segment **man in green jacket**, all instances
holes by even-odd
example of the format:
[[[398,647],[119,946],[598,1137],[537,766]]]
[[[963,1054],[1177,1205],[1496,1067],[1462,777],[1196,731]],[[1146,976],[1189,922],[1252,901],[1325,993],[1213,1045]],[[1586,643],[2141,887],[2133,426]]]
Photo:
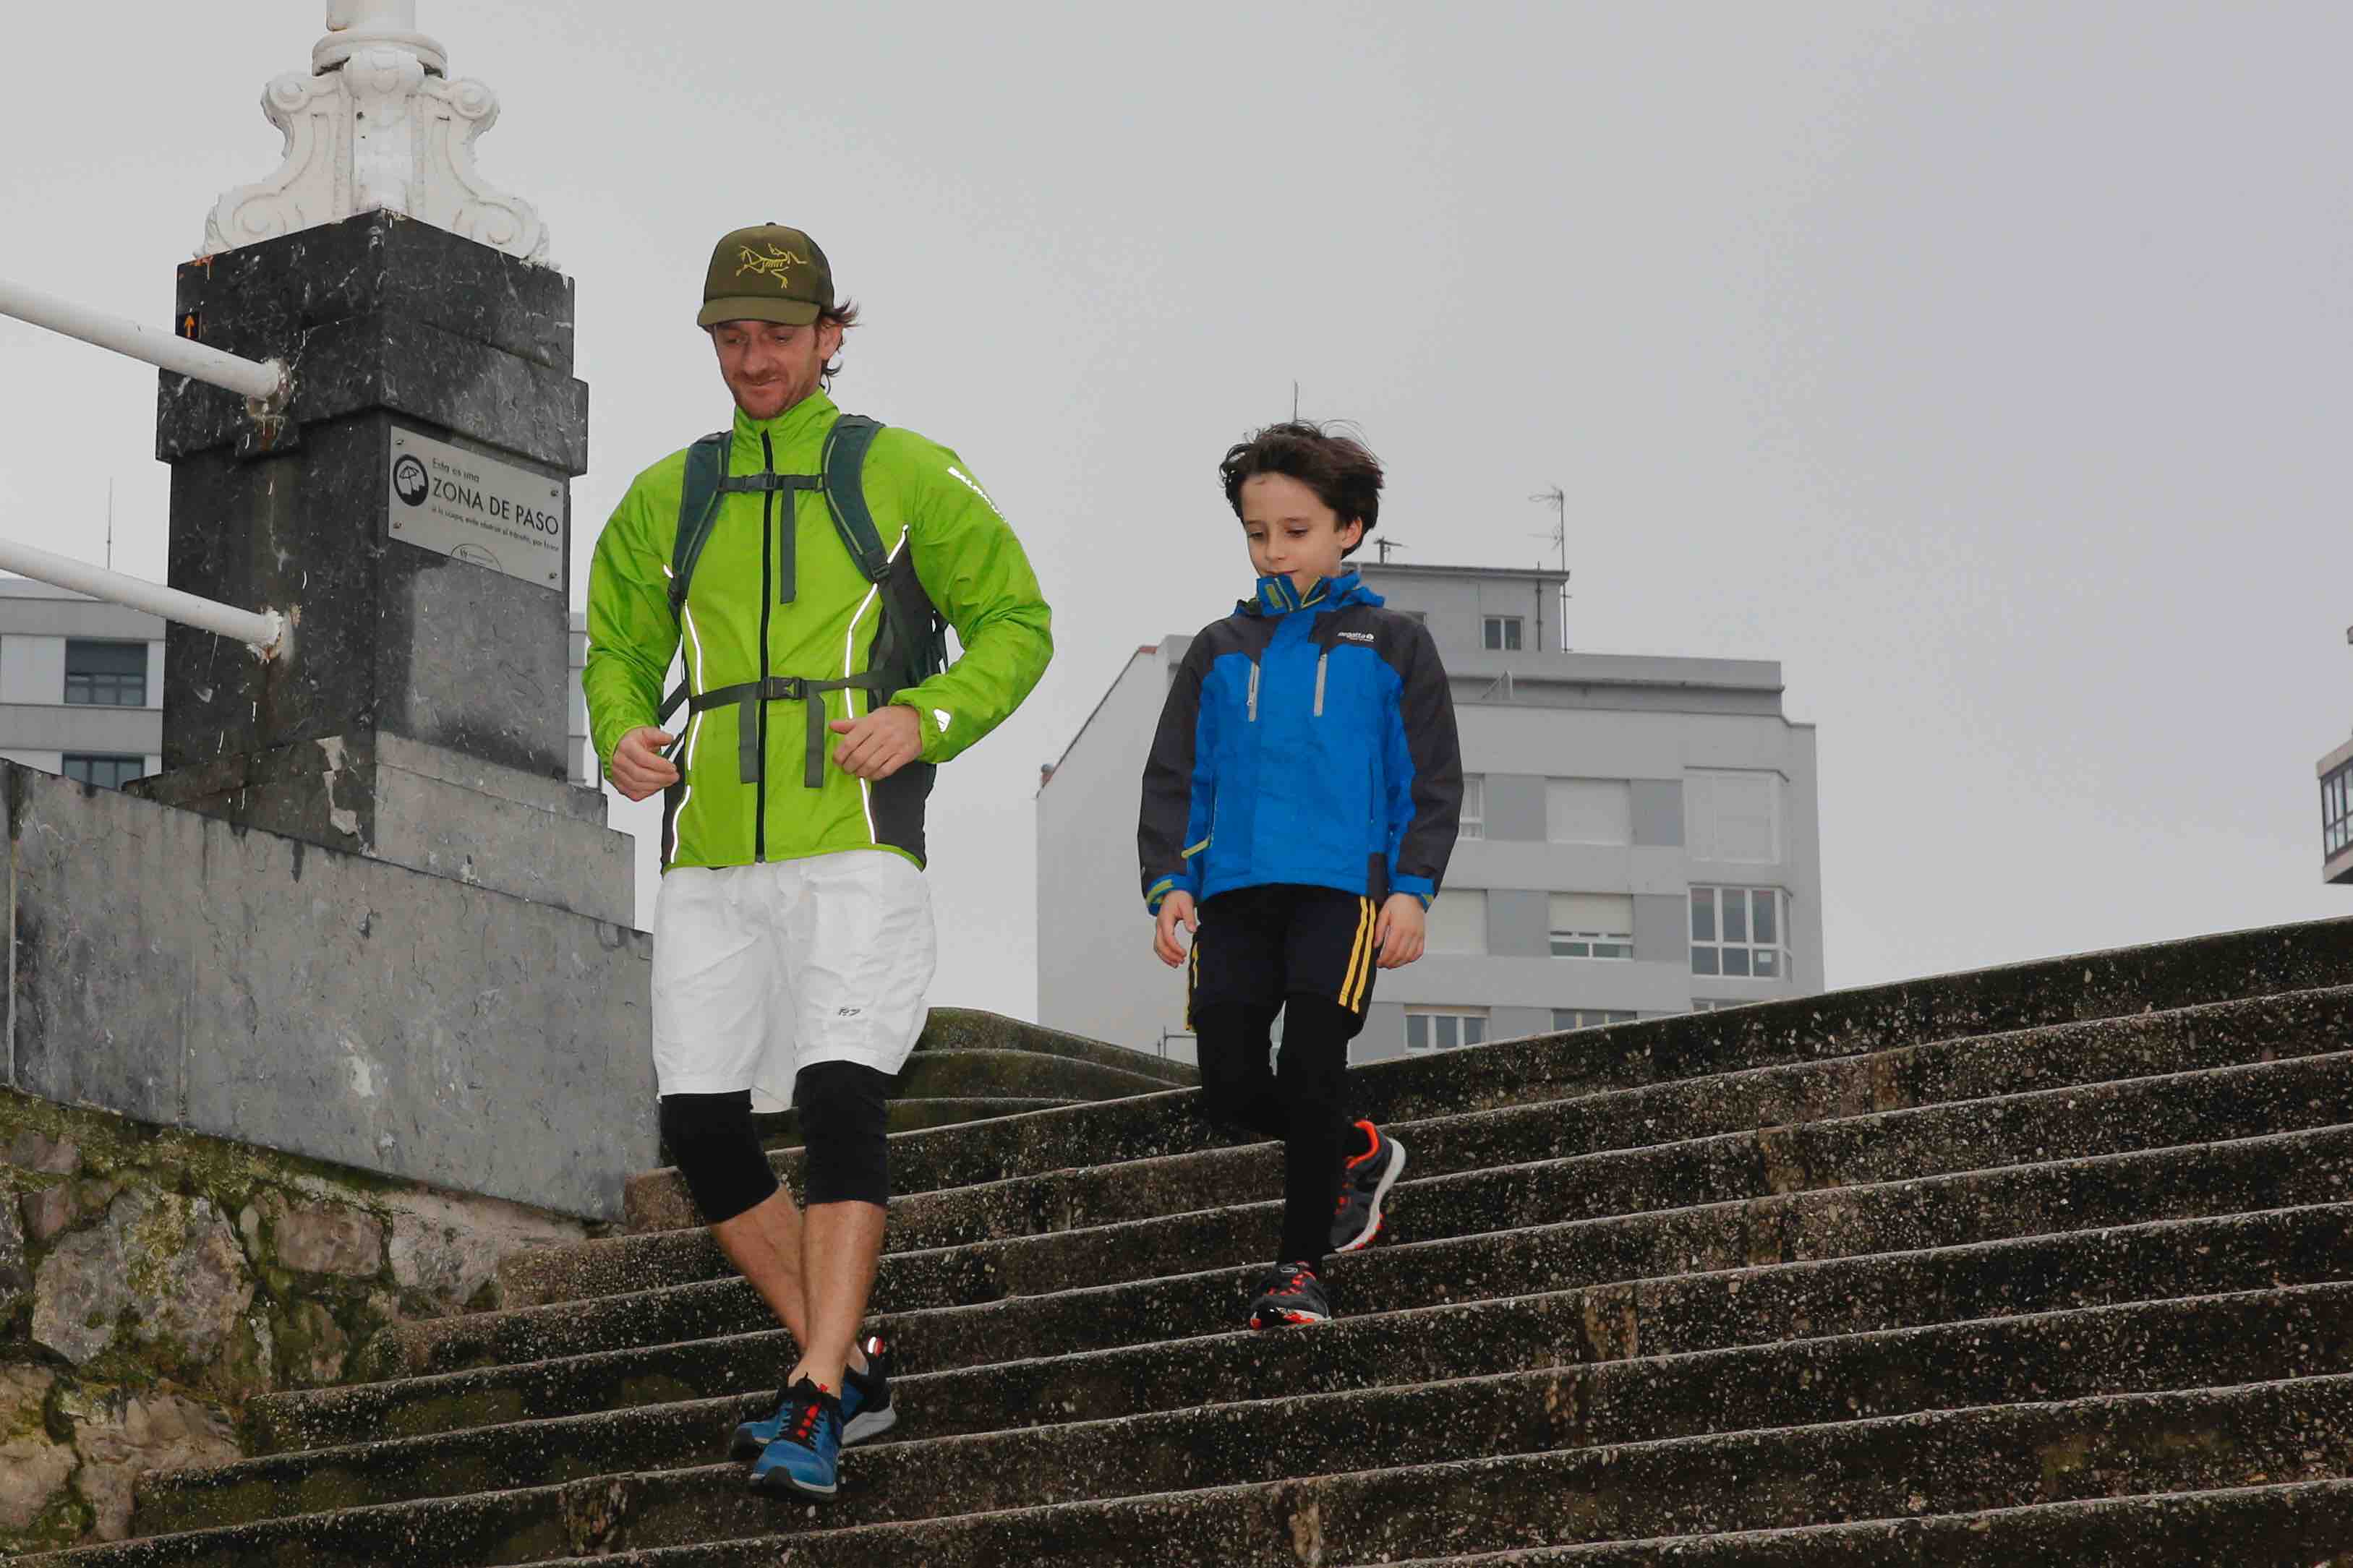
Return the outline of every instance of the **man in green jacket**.
[[[699,315],[736,406],[731,432],[668,457],[637,477],[598,540],[591,570],[585,686],[593,739],[608,777],[632,801],[667,791],[663,879],[656,910],[652,1030],[663,1136],[717,1241],[799,1344],[775,1416],[739,1426],[731,1444],[760,1489],[832,1496],[839,1450],[894,1421],[881,1341],[857,1342],[882,1242],[887,1198],[885,1094],[920,1034],[935,954],[922,823],[934,769],[986,735],[1024,700],[1050,658],[1050,612],[1019,542],[957,454],[908,431],[881,427],[860,460],[825,387],[857,306],[837,302],[826,257],[802,231],[770,224],[729,234],[713,253]],[[753,1089],[795,1103],[806,1145],[806,1217],[779,1186],[753,1132]],[[683,725],[667,729],[661,688],[674,658],[682,658],[689,698]],[[938,620],[956,631],[962,657],[939,668]]]

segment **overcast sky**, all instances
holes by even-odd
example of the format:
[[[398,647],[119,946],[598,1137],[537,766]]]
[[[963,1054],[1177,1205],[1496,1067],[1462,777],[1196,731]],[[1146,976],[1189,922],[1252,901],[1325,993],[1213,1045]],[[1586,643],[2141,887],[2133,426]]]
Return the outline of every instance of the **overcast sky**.
[[[1250,570],[1213,480],[1225,445],[1288,408],[1356,420],[1391,469],[1384,525],[1422,561],[1525,565],[1546,552],[1535,490],[1567,488],[1577,648],[1781,660],[1790,717],[1820,725],[1827,974],[1835,986],[2353,910],[2353,892],[2321,886],[2314,760],[2353,731],[2353,534],[2346,528],[2349,196],[2341,100],[2353,12],[2327,4],[1230,5],[561,5],[423,0],[419,22],[504,103],[478,152],[484,174],[538,204],[579,295],[579,374],[592,387],[591,471],[574,487],[577,605],[593,535],[635,472],[728,415],[694,312],[710,244],[729,226],[773,219],[807,227],[865,310],[838,397],[957,447],[1021,531],[1056,608],[1057,662],[1024,710],[942,776],[931,819],[944,955],[934,1000],[1027,1014],[1034,1006],[1034,785],[1134,648],[1229,609]],[[0,274],[160,322],[216,195],[274,169],[280,142],[255,106],[269,77],[306,64],[324,11],[316,0],[259,0],[208,10],[129,0],[16,9],[0,121]],[[98,558],[106,479],[118,481],[118,566],[161,577],[167,487],[153,452],[153,373],[0,322],[0,533]]]

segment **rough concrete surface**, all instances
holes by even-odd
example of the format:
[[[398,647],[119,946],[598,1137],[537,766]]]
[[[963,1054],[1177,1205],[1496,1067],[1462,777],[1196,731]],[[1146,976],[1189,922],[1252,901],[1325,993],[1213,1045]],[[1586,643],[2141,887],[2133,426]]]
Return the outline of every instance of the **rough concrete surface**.
[[[1385,1563],[2312,1563],[2353,1558],[2353,929],[2342,923],[2231,936],[1698,1018],[1500,1045],[1356,1073],[1357,1094],[1414,1152],[1381,1245],[1330,1261],[1334,1322],[1256,1335],[1236,1323],[1275,1233],[1276,1152],[1206,1128],[1183,1088],[901,1133],[892,1140],[902,1186],[874,1301],[897,1358],[895,1428],[845,1458],[841,1495],[822,1506],[756,1496],[712,1451],[734,1421],[765,1409],[796,1347],[692,1227],[576,1241],[505,1265],[508,1309],[389,1328],[352,1356],[364,1383],[254,1397],[244,1427],[259,1458],[159,1474],[138,1489],[133,1539],[82,1556],[90,1566],[259,1563],[935,1565],[1208,1563],[1332,1568]],[[1008,1049],[993,1030],[962,1030],[927,1054],[974,1073]],[[322,1215],[301,1241],[321,1262],[366,1247]],[[1114,1065],[1063,1049],[1072,1086]]]
[[[7,764],[14,931],[12,1082],[37,1094],[407,1178],[595,1217],[618,1214],[624,1174],[654,1162],[653,1089],[646,1042],[650,942],[642,933],[462,884],[310,847]]]

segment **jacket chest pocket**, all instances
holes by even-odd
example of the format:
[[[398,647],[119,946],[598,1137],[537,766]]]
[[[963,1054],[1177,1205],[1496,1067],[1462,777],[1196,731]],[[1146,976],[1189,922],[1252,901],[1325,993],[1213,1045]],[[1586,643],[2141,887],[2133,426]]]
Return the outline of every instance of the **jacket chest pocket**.
[[[1316,659],[1312,715],[1319,720],[1324,713],[1327,678],[1330,654],[1327,649],[1320,652]]]

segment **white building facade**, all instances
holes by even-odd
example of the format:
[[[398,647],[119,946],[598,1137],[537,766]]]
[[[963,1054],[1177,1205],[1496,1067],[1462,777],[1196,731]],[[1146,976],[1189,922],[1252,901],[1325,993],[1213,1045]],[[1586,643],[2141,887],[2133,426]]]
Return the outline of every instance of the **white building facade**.
[[[0,758],[108,787],[160,771],[164,624],[162,619],[31,580],[0,577]],[[586,647],[584,617],[574,616],[571,643],[571,783],[586,785],[593,778],[580,673]]]
[[[1560,573],[1366,563],[1359,570],[1391,606],[1423,618],[1451,675],[1466,777],[1462,834],[1430,918],[1428,955],[1403,970],[1380,972],[1356,1061],[1823,990],[1815,729],[1786,719],[1778,664],[1560,651]],[[1143,765],[1169,684],[1190,638],[1176,637],[1136,650],[1060,761],[1042,778],[1038,798],[1039,1022],[1157,1055],[1190,1056],[1181,976],[1152,957],[1133,847]]]

